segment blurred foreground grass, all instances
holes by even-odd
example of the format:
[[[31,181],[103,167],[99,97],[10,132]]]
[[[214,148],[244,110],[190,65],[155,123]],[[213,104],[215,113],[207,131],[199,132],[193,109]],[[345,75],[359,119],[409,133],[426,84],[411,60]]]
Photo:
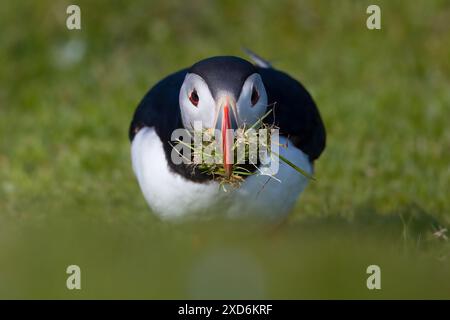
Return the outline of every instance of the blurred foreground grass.
[[[372,1],[265,1],[193,1],[188,4],[176,1],[153,2],[141,1],[78,1],[82,11],[82,31],[68,31],[65,27],[67,1],[19,1],[0,4],[0,298],[277,298],[450,298],[449,242],[432,234],[450,223],[450,131],[447,124],[450,118],[450,5],[448,1],[377,1],[382,10],[382,31],[368,31],[365,26],[365,10]],[[309,186],[288,223],[276,228],[246,221],[220,221],[178,224],[163,224],[150,214],[131,171],[127,130],[133,110],[148,88],[165,75],[205,57],[222,54],[241,55],[240,46],[246,46],[274,62],[276,66],[301,80],[314,96],[326,124],[329,138],[326,151],[316,164],[318,181]],[[65,267],[77,263],[82,269],[82,291],[75,292],[65,289]],[[382,270],[382,291],[372,292],[365,287],[367,265],[378,264]]]

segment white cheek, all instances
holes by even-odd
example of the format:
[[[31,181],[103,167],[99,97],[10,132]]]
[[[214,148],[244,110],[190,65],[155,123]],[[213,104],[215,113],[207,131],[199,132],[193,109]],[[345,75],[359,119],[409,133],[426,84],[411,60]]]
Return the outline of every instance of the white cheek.
[[[195,124],[196,127],[201,125],[204,128],[208,128],[212,126],[213,121],[213,117],[209,114],[213,113],[208,110],[208,106],[200,103],[196,106],[192,105],[188,99],[187,102],[181,105],[182,111],[182,115],[183,123],[186,128],[193,128]]]
[[[214,118],[214,103],[209,102],[200,102],[198,106],[198,110],[199,115],[197,119],[202,122],[202,126],[205,128],[210,128],[213,126]]]
[[[248,78],[244,84],[241,95],[238,100],[237,104],[238,114],[240,122],[240,125],[244,124],[251,125],[260,119],[266,113],[267,107],[267,94],[261,79],[259,75],[253,74]],[[259,100],[255,105],[252,105],[251,100],[253,86],[255,86],[258,91],[260,95]]]
[[[180,91],[179,101],[181,114],[184,127],[190,129],[200,124],[204,128],[212,127],[214,121],[215,103],[206,84],[198,76],[192,75],[188,75]],[[197,90],[200,101],[197,106],[193,105],[189,98],[189,95],[194,88]]]
[[[248,103],[239,103],[237,107],[239,119],[241,123],[241,125],[244,124],[250,125],[254,122],[253,120],[254,116],[252,111],[253,111],[251,106],[250,103],[246,102]]]
[[[256,105],[252,106],[250,101],[243,101],[239,103],[237,107],[238,111],[239,119],[241,123],[240,124],[252,125],[262,117],[263,117],[266,111],[267,107],[267,99],[260,99]]]
[[[186,98],[187,99],[182,98],[180,102],[180,109],[183,123],[186,128],[190,128],[194,125],[193,121],[194,122],[196,118],[195,110],[193,110],[194,106],[191,105],[190,101]]]

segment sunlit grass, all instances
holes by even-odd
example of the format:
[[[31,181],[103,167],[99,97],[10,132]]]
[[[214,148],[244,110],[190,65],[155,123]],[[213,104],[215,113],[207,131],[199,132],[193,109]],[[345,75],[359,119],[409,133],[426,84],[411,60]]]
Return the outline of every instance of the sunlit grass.
[[[450,97],[449,28],[450,7],[447,1],[422,1],[411,4],[407,1],[378,1],[382,9],[382,31],[370,31],[365,28],[366,1],[194,1],[188,6],[175,1],[153,2],[129,1],[78,1],[82,11],[82,31],[68,31],[65,27],[65,9],[70,3],[62,1],[11,2],[0,5],[0,290],[0,297],[195,298],[199,297],[260,298],[341,298],[449,297],[449,241],[438,233],[450,224],[450,134],[448,128]],[[159,221],[148,209],[131,170],[127,130],[133,111],[145,92],[159,79],[204,57],[222,54],[242,55],[241,46],[248,47],[301,81],[315,98],[328,132],[327,150],[315,164],[316,181],[312,181],[285,225],[268,226],[255,221],[207,221],[170,224]],[[83,288],[79,293],[65,289],[65,268],[70,264],[79,264],[83,274]],[[382,267],[382,291],[374,292],[365,289],[365,268],[372,263]]]

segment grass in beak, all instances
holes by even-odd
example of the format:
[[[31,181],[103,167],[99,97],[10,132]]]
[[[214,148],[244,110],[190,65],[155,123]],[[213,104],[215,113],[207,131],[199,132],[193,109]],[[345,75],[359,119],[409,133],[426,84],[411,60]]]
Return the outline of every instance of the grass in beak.
[[[227,191],[226,185],[238,188],[246,177],[257,174],[262,175],[263,173],[259,169],[250,152],[252,143],[256,140],[260,149],[263,148],[266,152],[267,156],[275,157],[291,167],[297,172],[310,179],[315,180],[315,178],[285,157],[271,149],[272,144],[270,131],[274,129],[279,129],[274,125],[270,125],[262,121],[272,112],[272,108],[264,115],[248,128],[244,127],[235,133],[232,150],[235,156],[232,168],[231,175],[227,177],[222,159],[223,155],[218,145],[214,135],[210,129],[202,129],[201,132],[196,131],[189,133],[191,138],[189,143],[179,139],[175,140],[175,144],[180,144],[191,151],[190,159],[182,154],[175,148],[176,151],[186,162],[191,164],[203,173],[212,176],[213,180],[218,181],[223,190]],[[205,137],[200,144],[194,144],[193,136],[198,135]],[[264,129],[269,134],[265,135],[260,135],[260,129]],[[279,181],[274,175],[264,174]],[[286,148],[285,145],[277,144],[281,148]],[[193,159],[202,159],[199,162],[193,161]]]

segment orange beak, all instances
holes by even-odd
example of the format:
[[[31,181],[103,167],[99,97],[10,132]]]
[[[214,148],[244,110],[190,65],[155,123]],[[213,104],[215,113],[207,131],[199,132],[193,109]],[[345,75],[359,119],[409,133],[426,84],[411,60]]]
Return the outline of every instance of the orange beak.
[[[223,163],[225,171],[225,175],[227,178],[231,176],[232,168],[234,161],[233,144],[233,140],[234,136],[233,131],[231,127],[230,112],[230,106],[227,98],[227,100],[223,107],[223,111],[221,128],[222,140],[222,145]]]

